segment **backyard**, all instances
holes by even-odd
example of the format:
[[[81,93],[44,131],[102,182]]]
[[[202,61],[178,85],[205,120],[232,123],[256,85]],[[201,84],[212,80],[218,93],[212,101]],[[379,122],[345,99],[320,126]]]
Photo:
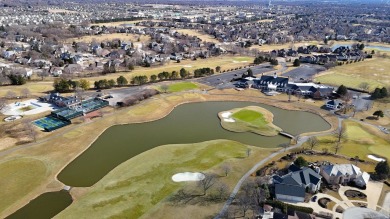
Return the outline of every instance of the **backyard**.
[[[346,138],[341,142],[342,147],[339,151],[339,154],[345,155],[349,157],[353,157],[357,156],[361,159],[371,161],[366,157],[371,154],[378,155],[384,157],[389,160],[390,158],[390,143],[382,137],[374,132],[373,128],[366,126],[356,122],[347,120],[342,123],[346,128]],[[327,150],[331,153],[335,152],[334,151],[334,146],[335,136],[327,136],[318,137],[320,142],[319,146],[314,149],[319,150],[317,151]]]

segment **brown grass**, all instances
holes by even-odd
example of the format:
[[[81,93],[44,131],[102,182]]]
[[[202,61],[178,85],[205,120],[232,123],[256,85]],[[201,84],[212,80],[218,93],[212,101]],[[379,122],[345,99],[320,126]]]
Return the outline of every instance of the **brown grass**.
[[[16,159],[16,160],[28,157],[38,160],[43,161],[47,167],[47,171],[39,185],[35,186],[19,196],[21,197],[10,206],[0,206],[6,209],[0,213],[0,217],[4,217],[8,215],[21,207],[38,195],[50,190],[52,191],[61,189],[63,185],[57,181],[55,177],[58,172],[65,166],[81,153],[88,148],[91,143],[107,128],[115,124],[132,123],[151,121],[164,117],[177,105],[188,102],[215,101],[230,101],[234,100],[259,102],[287,109],[302,110],[306,110],[318,113],[325,116],[324,111],[318,110],[318,108],[310,105],[306,105],[298,102],[289,102],[265,97],[259,92],[248,91],[240,92],[240,96],[220,95],[203,95],[196,93],[175,93],[167,95],[156,96],[155,98],[147,100],[138,105],[106,113],[103,118],[98,118],[87,123],[73,124],[51,133],[46,136],[39,136],[38,141],[30,146],[23,146],[23,149],[13,151],[2,155],[1,161]],[[4,184],[13,183],[16,188],[25,186],[23,181],[10,182],[11,178],[4,178]],[[29,169],[21,169],[17,174],[24,174],[29,172]],[[4,187],[0,187],[0,196],[6,194]],[[334,125],[334,124],[331,117],[324,117]],[[235,93],[235,91],[228,90],[226,93]],[[215,91],[214,93],[225,93],[222,91]],[[77,136],[70,141],[69,137]],[[152,114],[148,112],[155,112]],[[0,145],[2,140],[0,138]]]

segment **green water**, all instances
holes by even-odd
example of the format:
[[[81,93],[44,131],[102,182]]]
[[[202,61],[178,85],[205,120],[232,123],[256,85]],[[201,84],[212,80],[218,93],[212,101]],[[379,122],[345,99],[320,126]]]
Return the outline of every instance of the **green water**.
[[[286,132],[296,135],[302,133],[328,130],[330,126],[324,119],[317,115],[310,113],[298,111],[290,111],[277,108],[262,104],[257,104],[249,102],[205,102],[203,103],[192,103],[179,106],[166,117],[157,121],[139,124],[131,124],[114,126],[108,129],[83,153],[73,161],[58,175],[58,179],[65,184],[70,186],[81,187],[92,186],[110,171],[123,162],[145,151],[161,145],[171,144],[194,143],[217,139],[227,139],[237,141],[245,144],[268,148],[275,147],[290,140],[282,136],[266,137],[251,133],[233,133],[222,128],[217,114],[222,111],[253,105],[263,107],[271,111],[274,115],[274,124],[280,127]]]
[[[72,202],[72,197],[68,192],[64,191],[57,192],[51,192],[42,194],[14,213],[5,219],[49,219],[53,217],[70,205]]]

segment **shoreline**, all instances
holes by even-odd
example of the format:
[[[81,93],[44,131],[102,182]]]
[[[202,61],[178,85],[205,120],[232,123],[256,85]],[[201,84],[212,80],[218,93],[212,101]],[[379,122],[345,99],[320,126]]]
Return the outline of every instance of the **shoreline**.
[[[156,121],[162,119],[168,115],[177,107],[184,104],[204,102],[215,102],[228,101],[247,102],[260,103],[274,107],[280,108],[285,110],[304,111],[318,115],[322,118],[331,126],[329,130],[323,131],[326,132],[335,128],[330,119],[323,114],[309,109],[300,109],[295,106],[293,108],[289,107],[284,107],[274,100],[271,104],[266,98],[260,96],[254,97],[243,95],[236,95],[236,96],[220,94],[201,94],[194,92],[181,92],[179,93],[173,93],[164,97],[160,95],[157,100],[168,101],[167,106],[163,111],[153,118],[143,119],[134,119],[137,121],[129,122],[118,122],[114,120],[97,135],[92,140],[70,159],[57,171],[53,174],[54,178],[50,178],[52,174],[48,173],[48,179],[45,180],[42,185],[32,191],[36,191],[40,194],[35,194],[33,198],[27,198],[30,200],[24,200],[22,201],[14,207],[10,206],[3,213],[7,212],[9,215],[23,207],[30,201],[44,193],[58,189],[62,189],[64,185],[61,181],[58,180],[58,174],[91,146],[107,129],[115,125],[121,125],[141,123]],[[149,99],[139,104],[129,108],[127,107],[103,117],[103,119],[112,117],[120,113],[125,113],[132,110],[137,107],[156,101],[156,99]],[[163,98],[170,96],[179,96],[184,99],[174,100],[170,102]],[[195,96],[186,97],[181,95],[189,93],[192,94],[199,94]],[[88,123],[81,126],[77,126],[76,128],[87,126],[92,123]],[[53,183],[61,183],[50,188],[50,184],[54,184]],[[17,150],[12,152],[10,156],[14,157]],[[71,194],[74,201],[78,198]],[[79,188],[83,188],[87,189],[91,187],[76,187]],[[55,138],[62,137],[64,133]],[[74,130],[73,128],[67,132]],[[23,149],[30,149],[28,148],[20,148]]]

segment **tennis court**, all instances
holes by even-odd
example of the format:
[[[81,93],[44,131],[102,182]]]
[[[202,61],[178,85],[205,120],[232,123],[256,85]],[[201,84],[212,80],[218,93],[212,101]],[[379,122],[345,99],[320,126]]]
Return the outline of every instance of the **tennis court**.
[[[50,116],[34,121],[33,123],[37,126],[46,130],[47,131],[52,131],[68,125],[70,124],[70,122],[62,120]]]

